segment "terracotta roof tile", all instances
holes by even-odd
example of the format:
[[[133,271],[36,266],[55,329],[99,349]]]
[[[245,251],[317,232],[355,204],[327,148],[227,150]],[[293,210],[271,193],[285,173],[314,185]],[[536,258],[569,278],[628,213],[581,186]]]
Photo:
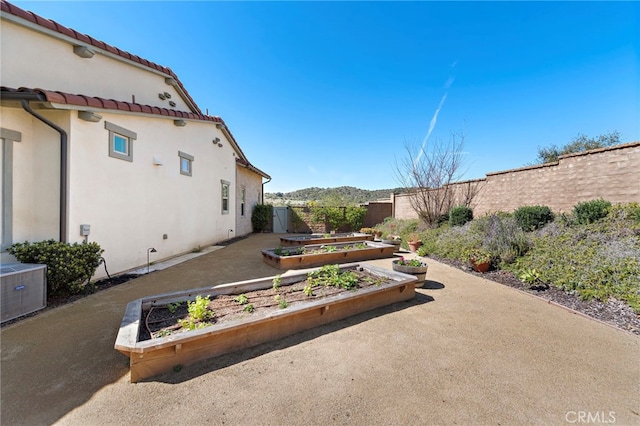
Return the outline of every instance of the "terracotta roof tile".
[[[83,34],[80,33],[74,30],[73,31],[76,39],[82,42],[87,44],[91,44],[91,40],[87,35]]]
[[[63,34],[73,38],[77,38],[77,34],[76,31],[70,29],[54,21],[51,21],[54,25],[57,31]]]
[[[63,93],[57,92],[59,93],[65,98],[66,104],[79,105],[86,105],[86,100],[84,97],[77,95],[65,93]]]
[[[116,110],[118,109],[117,104],[116,102],[110,99],[101,99],[105,109],[112,109]]]
[[[39,25],[54,31],[59,31],[57,27],[53,21],[46,19],[34,14],[35,22]]]
[[[87,105],[93,107],[98,108],[102,108],[104,107],[102,103],[98,98],[90,97],[86,97],[86,99]]]

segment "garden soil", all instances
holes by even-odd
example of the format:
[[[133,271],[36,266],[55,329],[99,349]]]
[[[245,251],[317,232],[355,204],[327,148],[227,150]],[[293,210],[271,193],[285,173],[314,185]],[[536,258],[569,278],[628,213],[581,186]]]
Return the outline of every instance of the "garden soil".
[[[274,275],[281,272],[263,263],[260,249],[278,246],[278,234],[257,234],[173,267],[152,273],[7,326],[1,329],[1,425],[118,425],[125,424],[170,425],[178,424],[285,425],[345,424],[362,425],[529,424],[575,424],[581,422],[640,425],[640,337],[586,317],[542,299],[431,259],[426,283],[413,300],[395,304],[251,348],[198,363],[134,384],[129,383],[128,359],[112,348],[127,302],[144,296]],[[391,258],[365,262],[391,269]]]

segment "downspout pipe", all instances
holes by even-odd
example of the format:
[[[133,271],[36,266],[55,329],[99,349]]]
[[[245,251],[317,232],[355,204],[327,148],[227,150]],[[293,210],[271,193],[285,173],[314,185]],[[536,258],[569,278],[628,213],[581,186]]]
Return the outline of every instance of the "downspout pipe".
[[[67,190],[68,152],[68,136],[65,130],[46,118],[36,112],[31,108],[26,99],[22,98],[20,101],[23,109],[31,115],[55,130],[60,134],[60,184],[59,217],[59,241],[67,244],[67,206],[68,194]]]
[[[264,185],[269,183],[272,179],[270,176],[269,179],[265,182],[262,183],[261,202],[261,204],[264,204]]]

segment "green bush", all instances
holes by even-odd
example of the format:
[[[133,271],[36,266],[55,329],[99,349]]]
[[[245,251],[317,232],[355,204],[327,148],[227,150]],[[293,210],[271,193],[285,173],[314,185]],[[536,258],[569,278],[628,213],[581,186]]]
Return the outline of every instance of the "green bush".
[[[473,220],[473,213],[471,208],[462,206],[452,208],[449,214],[449,224],[452,226],[461,226]]]
[[[449,213],[446,213],[439,216],[438,217],[436,221],[437,226],[440,226],[444,224],[449,223],[450,217]]]
[[[512,263],[519,257],[525,254],[530,246],[526,235],[513,216],[500,213],[495,213],[480,218],[472,223],[470,227],[482,236],[482,243],[481,248],[490,253],[492,258],[502,265]]]
[[[596,222],[601,219],[605,218],[608,214],[612,206],[610,202],[602,199],[593,200],[579,203],[574,206],[573,213],[575,215],[577,222],[584,225]]]
[[[39,242],[33,242],[15,243],[6,250],[22,263],[47,264],[47,282],[48,294],[73,294],[81,292],[90,281],[97,268],[103,261],[101,255],[103,251],[97,243],[64,243],[53,240],[47,240]]]
[[[253,228],[253,232],[257,233],[267,231],[269,220],[273,214],[273,209],[272,205],[266,204],[256,204],[253,209],[251,219]]]
[[[605,301],[610,297],[625,301],[636,313],[640,313],[640,237],[640,226],[635,221],[634,214],[635,210],[632,205],[615,206],[606,218],[595,223],[584,225],[554,223],[550,230],[546,227],[534,238],[530,251],[507,268],[521,275],[528,270],[537,270],[540,280],[567,291],[576,293],[583,299],[596,299]]]
[[[514,211],[513,215],[519,226],[525,231],[531,231],[539,229],[548,223],[552,222],[554,219],[554,215],[548,206],[536,205],[538,206],[523,206]]]
[[[367,211],[367,207],[357,206],[350,206],[346,207],[345,214],[345,223],[349,228],[350,231],[356,231],[362,228]]]

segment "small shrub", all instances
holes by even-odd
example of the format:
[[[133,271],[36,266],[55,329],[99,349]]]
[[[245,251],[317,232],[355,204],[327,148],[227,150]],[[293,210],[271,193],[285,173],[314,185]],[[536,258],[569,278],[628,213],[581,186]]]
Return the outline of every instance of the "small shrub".
[[[252,214],[251,220],[253,228],[253,232],[260,233],[268,230],[269,219],[272,217],[273,211],[273,207],[268,204],[256,204],[253,209]]]
[[[452,226],[461,226],[473,220],[473,213],[471,208],[463,206],[458,206],[460,207],[455,207],[451,209],[449,216],[449,224]]]
[[[24,263],[47,264],[47,282],[48,294],[74,294],[83,291],[98,267],[103,261],[101,255],[103,251],[97,243],[65,243],[52,240],[37,242],[27,242],[14,244],[7,249],[9,253],[15,256],[18,261]]]
[[[584,225],[596,222],[606,217],[611,209],[612,205],[610,202],[602,199],[593,200],[579,203],[574,206],[573,212],[576,218],[577,222]]]
[[[440,226],[444,224],[449,223],[450,219],[450,217],[449,213],[447,213],[439,215],[436,221],[437,226]]]
[[[554,215],[548,206],[536,205],[538,206],[523,206],[514,211],[513,215],[517,223],[525,231],[533,231],[541,228],[554,220]]]

